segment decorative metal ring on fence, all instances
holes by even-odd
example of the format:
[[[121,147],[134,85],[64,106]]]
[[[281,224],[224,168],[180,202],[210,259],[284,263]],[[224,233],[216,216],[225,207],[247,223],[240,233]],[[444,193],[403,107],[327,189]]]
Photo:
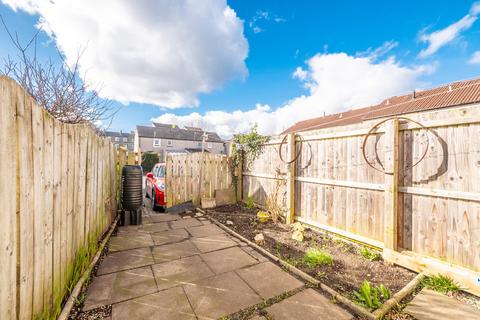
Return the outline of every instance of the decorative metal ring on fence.
[[[293,159],[289,161],[284,160],[282,154],[282,146],[285,144],[288,137],[288,134],[286,134],[282,140],[279,147],[278,151],[279,155],[281,161],[287,164],[290,164],[296,161],[299,157],[301,155],[303,143],[303,136],[302,138],[299,134],[300,139],[299,142],[300,142],[299,146],[298,151]]]
[[[366,163],[372,168],[376,170],[385,174],[393,175],[393,172],[386,172],[381,164],[382,169],[375,167],[368,159],[366,155],[366,144],[369,137],[373,134],[376,129],[387,121],[396,119],[399,120],[404,120],[408,122],[411,122],[419,126],[419,127],[427,132],[427,143],[424,151],[421,157],[412,165],[405,168],[404,171],[411,169],[420,163],[427,155],[430,143],[430,140],[428,136],[428,128],[423,125],[419,122],[406,117],[390,117],[379,122],[372,127],[368,132],[365,137],[363,141],[362,148],[362,155]],[[378,158],[377,150],[375,146],[375,152],[377,155],[377,160]]]

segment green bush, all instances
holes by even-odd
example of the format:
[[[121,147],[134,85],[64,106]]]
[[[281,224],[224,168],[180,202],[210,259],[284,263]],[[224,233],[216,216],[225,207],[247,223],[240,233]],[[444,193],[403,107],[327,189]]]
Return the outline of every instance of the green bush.
[[[252,209],[255,208],[255,205],[253,197],[249,196],[246,201],[246,206],[248,209]]]
[[[333,263],[333,259],[329,253],[315,248],[310,248],[305,254],[303,258],[304,263],[308,266],[311,267],[315,267],[321,265],[330,265]]]
[[[359,254],[364,258],[371,261],[376,261],[381,259],[381,254],[370,249],[366,247],[361,247],[359,250]]]
[[[159,162],[159,157],[157,153],[149,152],[147,152],[142,154],[142,162],[141,164],[143,171],[144,174],[151,171],[155,164]]]
[[[356,303],[371,310],[377,309],[377,308],[381,307],[383,303],[391,297],[391,293],[389,289],[382,284],[381,284],[376,288],[369,283],[369,282],[365,280],[358,290],[353,292]]]
[[[439,274],[438,275],[430,276],[423,279],[422,284],[429,289],[442,293],[457,292],[461,289],[459,285],[451,278],[447,276]]]

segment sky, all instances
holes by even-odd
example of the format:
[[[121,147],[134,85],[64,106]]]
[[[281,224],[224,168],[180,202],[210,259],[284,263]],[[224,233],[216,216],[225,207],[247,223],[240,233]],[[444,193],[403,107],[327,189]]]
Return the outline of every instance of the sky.
[[[385,98],[456,81],[478,77],[480,70],[480,2],[466,1],[375,1],[251,0],[102,0],[0,0],[0,13],[10,30],[16,31],[20,39],[27,41],[41,28],[37,52],[40,57],[60,60],[58,50],[64,57],[67,64],[73,62],[81,51],[80,69],[83,80],[95,87],[101,87],[100,96],[109,100],[119,110],[112,121],[105,121],[101,124],[113,130],[131,131],[138,125],[150,125],[152,121],[197,126],[216,131],[224,138],[247,131],[256,123],[260,132],[266,134],[278,134],[298,121],[379,103]],[[0,58],[16,54],[6,32],[0,28]]]

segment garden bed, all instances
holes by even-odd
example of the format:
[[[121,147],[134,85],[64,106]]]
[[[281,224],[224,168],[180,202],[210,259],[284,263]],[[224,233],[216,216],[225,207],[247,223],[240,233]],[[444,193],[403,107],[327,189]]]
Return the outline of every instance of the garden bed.
[[[292,239],[292,226],[274,222],[259,223],[256,217],[257,209],[249,209],[242,205],[228,205],[207,210],[207,214],[246,238],[253,241],[256,234],[263,233],[266,242],[261,246],[276,256],[300,269],[350,299],[354,299],[353,291],[359,288],[365,280],[376,286],[382,284],[391,290],[392,294],[398,292],[414,278],[416,274],[400,267],[389,264],[383,261],[378,253],[374,251],[309,229],[304,230],[304,242],[299,242]],[[313,266],[304,261],[305,253],[313,247],[329,253],[334,261],[330,264]],[[362,249],[366,258],[361,254]]]

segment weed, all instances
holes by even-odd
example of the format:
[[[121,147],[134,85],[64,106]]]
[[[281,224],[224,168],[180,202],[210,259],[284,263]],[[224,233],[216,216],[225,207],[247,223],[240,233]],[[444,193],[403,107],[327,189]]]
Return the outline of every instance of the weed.
[[[364,258],[371,261],[376,261],[381,259],[381,254],[372,250],[371,250],[367,247],[361,247],[359,250],[359,254]]]
[[[446,294],[446,293],[453,292],[457,292],[461,289],[460,287],[453,279],[449,277],[444,275],[439,274],[437,275],[427,277],[422,280],[422,284],[429,289]]]
[[[321,278],[320,279],[324,277],[325,277],[326,273],[322,271],[318,271],[317,274],[317,278]]]
[[[249,196],[246,201],[246,207],[249,209],[254,209],[255,207],[255,205],[254,200],[252,196]]]
[[[353,292],[356,303],[365,307],[371,310],[381,307],[383,303],[391,297],[391,293],[389,289],[382,284],[377,288],[373,286],[367,281],[365,280],[361,286],[360,285],[359,291],[355,291]]]
[[[333,259],[329,253],[325,251],[317,249],[318,248],[312,248],[308,250],[307,251],[303,258],[304,263],[308,266],[311,267],[315,267],[321,265],[329,265],[333,264]]]
[[[86,298],[86,296],[85,292],[82,292],[77,298],[75,302],[75,304],[77,307],[81,306],[84,302]]]

